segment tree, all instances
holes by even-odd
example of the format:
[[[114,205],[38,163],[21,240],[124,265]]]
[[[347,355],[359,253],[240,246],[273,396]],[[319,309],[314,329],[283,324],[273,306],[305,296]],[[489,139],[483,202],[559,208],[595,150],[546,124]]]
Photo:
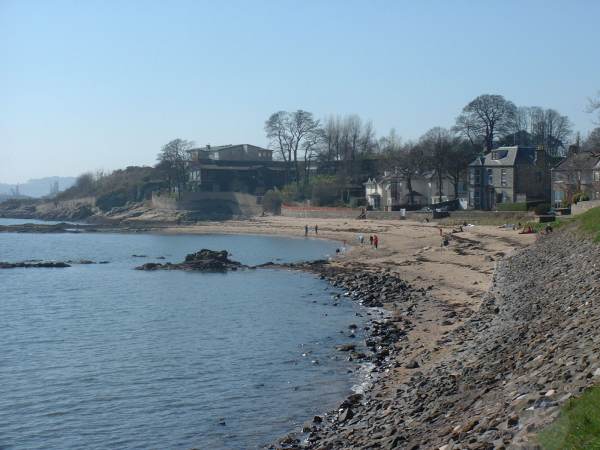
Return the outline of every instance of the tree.
[[[159,162],[156,168],[166,174],[171,192],[176,189],[179,198],[181,198],[181,193],[187,181],[187,162],[188,158],[187,151],[193,147],[194,142],[177,138],[163,146],[157,158]]]
[[[502,145],[518,145],[543,146],[549,156],[561,156],[561,150],[567,146],[567,142],[572,133],[572,126],[568,117],[562,115],[553,109],[547,109],[535,107],[518,107],[514,120],[511,127],[511,133],[501,138],[499,143]]]
[[[398,170],[403,176],[406,181],[409,194],[409,205],[414,205],[415,199],[414,200],[415,192],[412,187],[412,181],[414,177],[423,173],[427,167],[427,161],[426,156],[423,151],[423,147],[411,142],[409,142],[401,146],[398,156]]]
[[[595,127],[589,134],[582,144],[583,151],[591,151],[600,152],[600,127]]]
[[[600,90],[595,98],[591,98],[589,99],[588,110],[589,113],[593,113],[597,111],[598,113],[598,122],[600,125]]]
[[[476,158],[479,153],[479,149],[467,140],[454,138],[453,140],[447,156],[447,172],[454,189],[454,199],[458,198],[459,185],[462,178],[465,176],[468,165]]]
[[[439,202],[443,195],[443,180],[448,168],[450,156],[450,152],[454,144],[455,136],[448,130],[441,127],[434,127],[427,132],[421,137],[419,142],[423,149],[424,154],[430,168],[434,170],[435,175],[437,179]]]
[[[294,170],[296,184],[300,183],[299,156],[299,152],[306,151],[313,147],[307,143],[314,139],[314,135],[320,133],[320,122],[313,117],[312,113],[301,110],[293,112],[279,111],[271,115],[265,123],[265,132],[270,141],[270,145],[278,150],[286,164],[288,179],[292,166]]]
[[[505,134],[509,131],[516,115],[516,106],[501,95],[493,95],[485,94],[477,97],[464,107],[462,113],[456,120],[455,130],[461,133],[474,144],[482,145],[486,151],[491,150],[497,136]]]

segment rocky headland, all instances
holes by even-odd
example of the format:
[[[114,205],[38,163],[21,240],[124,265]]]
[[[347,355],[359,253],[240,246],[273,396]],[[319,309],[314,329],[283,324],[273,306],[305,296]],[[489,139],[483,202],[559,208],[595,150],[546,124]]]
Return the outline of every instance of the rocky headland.
[[[415,289],[397,277],[380,271],[356,270],[352,273],[323,263],[303,265],[305,270],[312,270],[347,291],[347,296],[369,306],[384,306],[390,313],[389,319],[375,322],[366,343],[372,354],[364,358],[373,362],[378,379],[363,396],[353,395],[340,404],[339,408],[306,424],[302,431],[282,438],[273,448],[339,449],[362,448],[437,449],[479,449],[538,448],[535,434],[558,416],[561,404],[600,380],[600,255],[598,245],[568,229],[542,238],[531,246],[498,261],[491,288],[484,297],[479,309],[474,312],[439,301],[426,289]],[[427,323],[426,331],[443,330],[440,337],[432,343],[427,333],[423,334],[422,323]]]

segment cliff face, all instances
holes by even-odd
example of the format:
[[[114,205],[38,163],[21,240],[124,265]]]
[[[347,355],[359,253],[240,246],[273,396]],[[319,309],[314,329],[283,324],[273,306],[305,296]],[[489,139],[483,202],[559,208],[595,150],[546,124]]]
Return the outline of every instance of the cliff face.
[[[335,414],[309,435],[309,448],[428,448],[453,449],[536,448],[535,433],[558,415],[560,405],[600,379],[600,246],[565,230],[546,236],[532,246],[498,262],[493,286],[486,296],[481,309],[462,326],[448,333],[437,345],[448,348],[448,355],[432,365],[414,369],[402,384],[397,384],[390,392],[368,396],[350,420]]]

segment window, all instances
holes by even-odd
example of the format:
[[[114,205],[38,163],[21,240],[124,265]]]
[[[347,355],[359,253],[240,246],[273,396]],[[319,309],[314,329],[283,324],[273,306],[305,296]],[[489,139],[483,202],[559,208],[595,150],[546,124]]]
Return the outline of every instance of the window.
[[[599,180],[600,182],[600,171],[594,171],[593,177],[594,181],[598,182]]]
[[[501,186],[503,187],[507,187],[507,170],[505,169],[501,169]]]
[[[487,171],[487,181],[489,185],[493,185],[493,170],[490,168],[488,168]]]

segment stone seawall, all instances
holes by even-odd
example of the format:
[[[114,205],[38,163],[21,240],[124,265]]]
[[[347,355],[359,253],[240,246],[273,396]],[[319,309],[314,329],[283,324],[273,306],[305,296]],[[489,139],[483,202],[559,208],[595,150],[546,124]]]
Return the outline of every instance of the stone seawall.
[[[352,406],[352,414],[342,414],[346,404],[309,428],[305,448],[318,449],[372,448],[429,449],[476,449],[537,448],[536,433],[556,418],[560,407],[565,401],[600,380],[600,258],[599,246],[566,230],[544,237],[530,247],[498,262],[493,284],[478,312],[437,341],[437,349],[443,356],[428,362],[431,355],[423,354],[414,361],[404,361],[402,349],[410,346],[410,342],[399,342],[396,352],[391,350],[386,358],[389,370],[367,395]],[[277,445],[283,448],[298,448],[299,441],[288,440]],[[399,298],[399,308],[407,301]]]
[[[571,213],[572,215],[576,215],[581,214],[591,209],[596,207],[600,207],[600,200],[592,200],[588,201],[581,201],[575,204],[571,205]]]

